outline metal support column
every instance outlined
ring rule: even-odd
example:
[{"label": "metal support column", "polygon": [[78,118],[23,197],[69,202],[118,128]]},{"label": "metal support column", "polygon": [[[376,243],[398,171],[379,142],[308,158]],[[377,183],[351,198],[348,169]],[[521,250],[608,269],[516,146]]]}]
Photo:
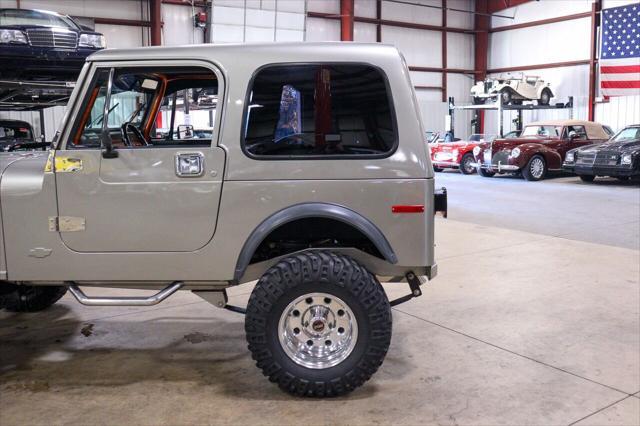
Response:
[{"label": "metal support column", "polygon": [[151,46],[158,46],[162,45],[162,38],[161,23],[162,19],[161,12],[161,6],[162,0],[150,0],[150,10],[151,32]]},{"label": "metal support column", "polygon": [[341,33],[341,41],[353,41],[354,29],[354,0],[340,0],[340,11]]}]

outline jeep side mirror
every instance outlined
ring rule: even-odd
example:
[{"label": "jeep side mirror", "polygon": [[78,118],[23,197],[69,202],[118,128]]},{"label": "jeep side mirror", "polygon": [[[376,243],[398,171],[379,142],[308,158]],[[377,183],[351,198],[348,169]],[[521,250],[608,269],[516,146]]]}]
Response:
[{"label": "jeep side mirror", "polygon": [[193,125],[182,124],[177,126],[178,138],[179,139],[186,139],[193,138],[194,136],[194,129]]}]

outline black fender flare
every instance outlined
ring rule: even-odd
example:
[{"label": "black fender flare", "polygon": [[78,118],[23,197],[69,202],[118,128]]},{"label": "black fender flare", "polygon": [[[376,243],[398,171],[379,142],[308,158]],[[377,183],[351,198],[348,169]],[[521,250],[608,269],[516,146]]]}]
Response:
[{"label": "black fender flare", "polygon": [[295,220],[314,217],[338,220],[357,229],[370,239],[387,261],[393,264],[397,263],[397,257],[387,239],[377,226],[369,220],[358,213],[344,206],[333,204],[312,202],[297,204],[283,209],[273,214],[263,221],[254,229],[245,242],[237,260],[234,276],[234,280],[240,280],[249,264],[255,251],[263,240],[275,229],[285,224]]}]

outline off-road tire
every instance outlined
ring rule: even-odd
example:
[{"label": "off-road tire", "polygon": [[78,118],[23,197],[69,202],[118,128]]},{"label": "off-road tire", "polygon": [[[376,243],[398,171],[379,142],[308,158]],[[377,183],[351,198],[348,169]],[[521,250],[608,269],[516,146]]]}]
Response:
[{"label": "off-road tire", "polygon": [[584,182],[592,182],[595,180],[595,176],[593,175],[579,175],[579,178]]},{"label": "off-road tire", "polygon": [[483,177],[493,177],[495,174],[495,172],[490,171],[481,167],[477,167],[477,173]]},{"label": "off-road tire", "polygon": [[462,174],[467,175],[472,174],[476,171],[475,167],[471,166],[468,168],[465,167],[465,164],[469,162],[473,163],[474,159],[474,158],[472,153],[468,153],[464,154],[460,162],[460,164],[459,169]]},{"label": "off-road tire", "polygon": [[[67,291],[67,286],[37,286],[6,284],[1,285],[8,291],[0,294],[0,307],[12,312],[36,312],[48,308],[58,301]],[[13,291],[5,288],[7,286],[13,287]]]},{"label": "off-road tire", "polygon": [[[325,397],[343,395],[362,385],[373,375],[383,362],[391,340],[392,320],[390,304],[382,287],[374,275],[350,257],[326,251],[314,251],[285,258],[266,271],[253,290],[248,304],[245,325],[248,347],[256,364],[268,378],[282,389],[294,395],[312,397]],[[278,334],[280,318],[287,305],[297,298],[315,292],[331,294],[345,302],[352,311],[357,322],[358,336],[352,352],[340,363],[331,367],[320,369],[307,368],[295,362],[285,352],[279,340]]]},{"label": "off-road tire", "polygon": [[[547,170],[547,165],[545,160],[543,156],[539,154],[536,154],[528,161],[526,165],[522,170],[522,174],[524,178],[528,181],[538,181],[542,180],[546,176]],[[538,165],[540,160],[542,163],[542,170],[539,175],[534,169],[534,163]]]}]

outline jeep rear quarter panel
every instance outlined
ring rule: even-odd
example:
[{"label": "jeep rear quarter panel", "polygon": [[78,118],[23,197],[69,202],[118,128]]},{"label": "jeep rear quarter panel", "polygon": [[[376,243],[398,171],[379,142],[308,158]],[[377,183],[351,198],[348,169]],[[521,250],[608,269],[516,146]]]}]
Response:
[{"label": "jeep rear quarter panel", "polygon": [[[219,138],[212,143],[227,152],[217,225],[213,238],[205,247],[192,252],[78,253],[68,248],[57,233],[48,231],[43,222],[56,211],[34,211],[34,207],[56,202],[52,175],[45,176],[40,191],[32,191],[27,197],[10,189],[18,184],[14,179],[2,180],[3,225],[7,242],[7,267],[9,280],[142,281],[233,281],[236,264],[246,240],[263,221],[278,212],[293,205],[318,202],[344,206],[372,222],[387,239],[397,258],[396,265],[383,262],[370,266],[372,272],[383,275],[400,274],[413,269],[419,275],[434,263],[433,230],[433,175],[417,103],[406,65],[396,48],[370,44],[307,43],[303,44],[284,44],[205,46],[192,46],[103,51],[92,56],[83,76],[89,75],[93,67],[100,64],[139,61],[141,66],[147,61],[197,61],[217,69],[224,80],[225,91],[219,95]],[[398,146],[387,158],[263,160],[250,158],[242,151],[241,142],[247,96],[251,80],[258,69],[273,64],[337,64],[366,64],[378,68],[387,78],[396,118]],[[88,82],[81,77],[66,117],[56,156],[63,153]],[[417,205],[425,205],[424,214],[393,214],[392,205]],[[34,246],[52,248],[52,254],[41,259],[27,255]],[[166,218],[167,226],[182,218]],[[115,214],[126,207],[114,206]],[[22,227],[30,224],[32,229],[27,232]]]}]

